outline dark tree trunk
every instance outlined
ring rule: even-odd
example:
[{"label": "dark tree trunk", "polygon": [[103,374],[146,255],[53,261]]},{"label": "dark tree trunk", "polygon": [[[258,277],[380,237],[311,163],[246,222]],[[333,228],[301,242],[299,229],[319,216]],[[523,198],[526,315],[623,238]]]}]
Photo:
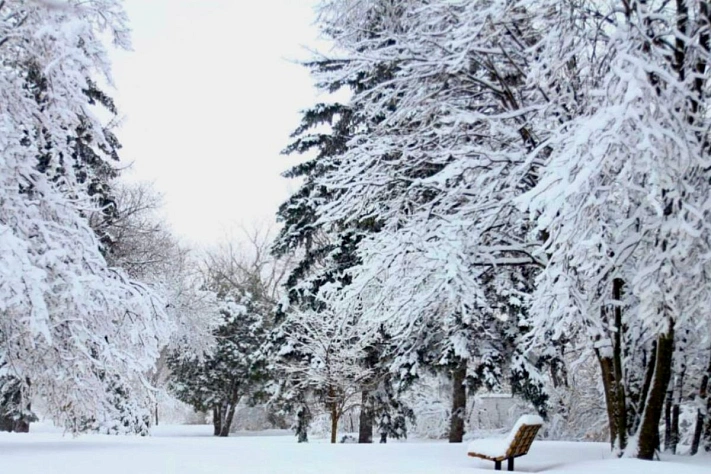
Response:
[{"label": "dark tree trunk", "polygon": [[657,348],[655,356],[655,368],[653,382],[649,393],[638,436],[638,459],[652,460],[659,443],[659,425],[664,405],[664,401],[668,385],[671,377],[674,342],[674,329],[671,325],[668,334],[659,337],[657,341]]},{"label": "dark tree trunk", "polygon": [[[611,330],[613,334],[611,342],[612,348],[612,355],[603,355],[600,351],[596,351],[597,356],[600,367],[604,390],[609,425],[611,446],[623,450],[627,447],[629,420],[626,393],[623,377],[622,358],[622,342],[625,329],[622,320],[622,309],[620,305],[616,305],[612,308],[605,308],[601,309],[603,319],[609,319],[612,312]],[[620,279],[613,279],[612,298],[617,302],[622,300],[624,285],[624,281]]]},{"label": "dark tree trunk", "polygon": [[678,445],[680,438],[679,425],[680,411],[680,407],[682,399],[683,389],[683,381],[685,376],[686,366],[683,362],[675,383],[671,419],[671,437],[670,448],[672,453],[676,455]]},{"label": "dark tree trunk", "polygon": [[654,377],[656,358],[657,342],[653,341],[651,349],[648,357],[645,356],[646,364],[645,376],[642,390],[639,394],[638,399],[638,407],[636,411],[635,419],[630,432],[635,433],[638,431],[646,405],[647,399],[652,383]]},{"label": "dark tree trunk", "polygon": [[672,408],[672,417],[671,438],[670,449],[673,454],[676,454],[678,446],[680,436],[679,431],[679,422],[680,408],[679,404],[675,404]]},{"label": "dark tree trunk", "polygon": [[[699,390],[697,401],[698,405],[696,422],[690,453],[692,455],[696,455],[699,449],[705,423],[711,427],[710,419],[711,421],[711,399],[708,395],[709,382],[711,377],[711,356],[709,359],[709,365],[705,374],[703,375]],[[711,436],[707,440],[707,447],[710,440],[711,442]],[[706,408],[704,413],[704,407]]]},{"label": "dark tree trunk", "polygon": [[602,357],[599,351],[596,351],[597,358],[600,366],[607,411],[610,440],[611,447],[614,448],[617,438],[617,420],[615,416],[615,409],[616,405],[615,396],[613,389],[614,384],[613,367],[612,359],[608,357]]},{"label": "dark tree trunk", "polygon": [[226,411],[224,419],[222,423],[220,432],[219,437],[228,437],[230,431],[231,425],[233,421],[237,403],[233,402],[228,405],[228,407],[224,410]]},{"label": "dark tree trunk", "polygon": [[225,402],[221,408],[221,424],[219,434],[220,437],[228,437],[234,417],[237,405],[241,397],[240,394],[240,387],[238,383],[233,382],[229,399]]},{"label": "dark tree trunk", "polygon": [[[627,427],[628,423],[626,394],[624,385],[622,365],[622,339],[624,331],[624,327],[622,321],[622,307],[618,304],[613,307],[615,333],[614,331],[613,359],[615,403],[616,401],[615,412],[618,440],[618,445],[621,451],[627,447]],[[613,280],[613,299],[618,302],[622,301],[622,295],[624,283],[621,279],[617,278]]]},{"label": "dark tree trunk", "polygon": [[449,443],[462,443],[464,434],[464,421],[466,409],[466,390],[465,383],[467,367],[467,361],[462,359],[452,373],[453,388],[452,395],[452,408],[450,424],[449,439]]},{"label": "dark tree trunk", "polygon": [[[550,363],[550,370],[549,370],[551,378],[554,388],[568,387],[568,381],[567,368],[564,362],[560,359],[554,357]],[[560,353],[562,357],[565,347],[561,345]]]},{"label": "dark tree trunk", "polygon": [[213,407],[213,421],[214,433],[213,431],[214,436],[219,436],[222,430],[221,425],[222,427],[222,411],[221,407]]},{"label": "dark tree trunk", "polygon": [[664,415],[665,425],[664,446],[664,450],[668,452],[671,448],[672,440],[672,418],[673,392],[670,385],[670,388],[667,392],[666,397]]},{"label": "dark tree trunk", "polygon": [[328,402],[327,406],[329,410],[330,414],[331,428],[331,433],[330,440],[331,444],[335,444],[337,441],[337,436],[338,424],[340,416],[338,404],[338,400],[337,393],[334,387],[329,387],[328,394]]},{"label": "dark tree trunk", "polygon": [[697,415],[690,453],[690,455],[694,455],[698,453],[705,418],[701,410],[697,410]]},{"label": "dark tree trunk", "polygon": [[331,417],[331,435],[330,440],[331,444],[335,444],[337,442],[338,420],[338,411],[336,403],[334,402],[331,407],[330,415]]},{"label": "dark tree trunk", "polygon": [[157,402],[155,405],[154,413],[155,425],[156,426],[160,425],[159,424],[159,407]]},{"label": "dark tree trunk", "polygon": [[359,438],[358,442],[362,444],[373,443],[373,418],[374,416],[371,398],[369,392],[363,390],[361,400],[361,408],[359,422]]},{"label": "dark tree trunk", "polygon": [[310,411],[307,405],[302,404],[299,409],[297,413],[297,425],[296,429],[297,439],[298,443],[303,443],[308,442],[308,427],[310,423]]}]

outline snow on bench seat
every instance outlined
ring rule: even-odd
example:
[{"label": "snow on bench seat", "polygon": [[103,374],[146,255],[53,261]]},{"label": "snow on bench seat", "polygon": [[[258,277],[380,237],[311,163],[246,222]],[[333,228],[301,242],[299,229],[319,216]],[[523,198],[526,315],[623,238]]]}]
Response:
[{"label": "snow on bench seat", "polygon": [[499,458],[504,459],[510,443],[505,439],[480,439],[470,442],[468,446],[468,454],[476,453],[494,459]]},{"label": "snow on bench seat", "polygon": [[508,470],[512,472],[514,464],[513,462],[514,458],[526,455],[538,431],[543,424],[543,420],[538,415],[525,415],[520,417],[506,438],[498,439],[481,439],[472,441],[468,446],[468,455],[472,457],[476,457],[488,460],[495,461],[495,470],[501,470],[501,461],[508,459]]}]

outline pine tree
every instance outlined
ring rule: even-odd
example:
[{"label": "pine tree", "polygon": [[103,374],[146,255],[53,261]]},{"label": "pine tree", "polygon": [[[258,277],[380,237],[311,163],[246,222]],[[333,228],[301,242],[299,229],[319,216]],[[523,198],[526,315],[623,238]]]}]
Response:
[{"label": "pine tree", "polygon": [[484,3],[456,4],[449,2],[373,2],[347,7],[343,1],[323,2],[322,23],[342,54],[343,70],[321,72],[322,83],[346,77],[371,78],[375,71],[388,71],[387,80],[368,82],[368,87],[355,91],[349,104],[358,114],[361,125],[342,154],[329,158],[318,182],[337,193],[335,199],[319,208],[320,223],[327,229],[369,218],[379,223],[379,232],[369,234],[357,247],[358,264],[348,271],[352,282],[330,300],[339,313],[360,312],[372,327],[384,322],[396,343],[390,369],[397,373],[402,366],[436,368],[453,374],[457,404],[453,412],[453,441],[461,440],[463,424],[459,414],[463,408],[468,365],[490,384],[498,377],[511,365],[510,376],[521,382],[535,377],[537,368],[520,351],[514,359],[505,327],[497,321],[502,299],[517,299],[520,315],[512,314],[516,322],[525,317],[527,299],[517,284],[530,289],[536,267],[544,263],[532,254],[539,244],[529,240],[527,217],[516,209],[514,199],[536,182],[536,170],[526,162],[526,154],[539,143],[524,109],[539,98],[538,91],[526,84],[526,46],[537,39],[524,9]]},{"label": "pine tree", "polygon": [[[315,156],[305,163],[297,165],[285,173],[285,177],[305,179],[299,190],[280,207],[277,218],[285,224],[276,238],[273,251],[278,257],[287,254],[299,256],[285,284],[289,303],[281,308],[279,326],[273,335],[272,346],[285,363],[308,360],[308,354],[297,354],[291,346],[289,351],[280,351],[279,347],[286,345],[285,330],[292,334],[304,311],[316,311],[327,317],[329,309],[319,294],[323,289],[333,285],[340,286],[348,284],[347,270],[359,262],[356,254],[358,243],[370,233],[377,232],[378,224],[372,220],[340,225],[328,230],[318,223],[318,209],[338,198],[328,187],[315,183],[318,178],[329,172],[323,165],[328,157],[336,157],[345,152],[349,140],[360,125],[357,112],[345,105],[338,103],[321,103],[304,112],[301,125],[292,134],[293,142],[284,150],[285,154],[307,154],[315,152]],[[280,404],[289,411],[308,412],[304,395],[293,392],[301,385],[298,381],[286,379],[279,392]],[[346,78],[319,85],[322,89],[332,92],[347,89],[354,91],[366,88],[369,81],[385,80],[386,73],[382,72],[373,78]],[[305,64],[315,73],[342,70],[344,62],[325,59]],[[306,440],[303,422],[308,418],[300,417],[297,421],[297,435]],[[365,390],[363,400],[372,399]],[[329,128],[325,133],[319,130],[325,126]],[[363,362],[369,357],[364,352]],[[294,405],[293,400],[300,400],[299,404]],[[364,433],[363,440],[369,438]]]}]

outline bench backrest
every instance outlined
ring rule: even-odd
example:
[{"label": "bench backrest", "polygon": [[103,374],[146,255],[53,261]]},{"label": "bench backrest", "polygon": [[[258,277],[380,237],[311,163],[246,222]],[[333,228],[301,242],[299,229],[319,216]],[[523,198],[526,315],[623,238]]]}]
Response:
[{"label": "bench backrest", "polygon": [[527,454],[541,426],[540,424],[530,425],[523,424],[519,428],[506,453],[507,457],[515,457]]}]

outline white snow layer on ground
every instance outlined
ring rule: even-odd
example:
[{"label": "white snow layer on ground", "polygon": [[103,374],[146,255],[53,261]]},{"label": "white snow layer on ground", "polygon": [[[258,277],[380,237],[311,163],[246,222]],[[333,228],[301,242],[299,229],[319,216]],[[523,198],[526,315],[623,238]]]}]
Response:
[{"label": "white snow layer on ground", "polygon": [[[36,432],[27,435],[0,433],[0,473],[25,474],[143,474],[177,473],[182,474],[229,474],[233,473],[256,474],[356,474],[469,474],[493,470],[493,463],[466,457],[466,445],[441,442],[411,442],[366,445],[350,444],[329,445],[320,440],[306,444],[298,444],[292,435],[278,436],[239,436],[224,438],[212,438],[210,426],[169,426],[156,429],[153,437],[145,438],[91,435],[74,438],[54,432]],[[612,459],[607,445],[602,443],[580,443],[535,441],[529,455],[516,460],[516,470],[522,472],[546,472],[560,474],[586,473],[623,474],[711,474],[711,456],[663,458],[663,462],[648,462],[631,459]]]}]

